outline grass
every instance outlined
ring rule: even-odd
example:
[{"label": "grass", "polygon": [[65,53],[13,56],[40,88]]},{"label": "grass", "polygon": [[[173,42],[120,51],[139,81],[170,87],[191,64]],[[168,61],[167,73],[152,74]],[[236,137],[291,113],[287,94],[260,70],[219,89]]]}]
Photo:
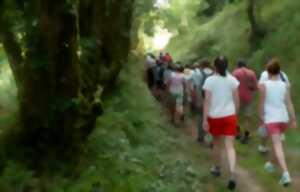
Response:
[{"label": "grass", "polygon": [[[295,176],[295,180],[297,184],[289,188],[285,188],[281,187],[278,183],[281,175],[279,169],[274,173],[269,173],[265,171],[264,166],[265,162],[272,158],[270,153],[263,155],[258,152],[257,149],[260,139],[255,133],[255,128],[254,126],[252,138],[250,144],[246,145],[237,142],[238,160],[242,167],[248,170],[251,174],[261,186],[264,186],[267,191],[282,192],[295,191],[299,185],[300,180],[299,179],[299,172],[296,171],[299,170],[299,165],[298,161],[300,157],[300,152],[296,149],[298,149],[299,145],[295,145],[297,139],[299,139],[299,135],[294,137],[291,135],[295,135],[295,130],[289,130],[286,135],[286,141],[284,142],[285,148],[284,148],[286,155],[286,159],[292,176]],[[255,122],[250,123],[254,125],[258,123],[254,121]],[[269,141],[269,145],[271,148],[271,144]],[[297,153],[294,152],[298,151]]]}]

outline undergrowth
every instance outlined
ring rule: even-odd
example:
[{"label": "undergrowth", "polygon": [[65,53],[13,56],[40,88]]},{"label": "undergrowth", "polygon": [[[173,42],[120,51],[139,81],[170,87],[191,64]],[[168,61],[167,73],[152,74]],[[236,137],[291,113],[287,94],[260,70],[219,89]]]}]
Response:
[{"label": "undergrowth", "polygon": [[[67,191],[68,192],[98,192],[102,191],[113,192],[168,192],[199,191],[201,184],[198,179],[198,173],[193,169],[191,164],[187,158],[176,158],[177,150],[175,155],[174,153],[173,145],[167,131],[170,127],[160,109],[159,105],[151,95],[141,78],[142,64],[138,59],[133,57],[125,68],[122,73],[117,87],[112,95],[104,101],[105,114],[97,119],[97,127],[90,137],[86,151],[81,158],[81,162],[73,173],[67,174],[73,176],[65,176],[61,173],[49,174],[38,176],[33,172],[23,167],[21,163],[11,162],[2,162],[2,172],[0,178],[0,191],[34,191],[57,192]],[[175,161],[166,161],[166,156],[173,156]]]}]

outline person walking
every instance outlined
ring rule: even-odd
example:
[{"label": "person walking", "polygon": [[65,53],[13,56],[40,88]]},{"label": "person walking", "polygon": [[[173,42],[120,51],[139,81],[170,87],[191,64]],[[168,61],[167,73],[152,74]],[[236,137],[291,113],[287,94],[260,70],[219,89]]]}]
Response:
[{"label": "person walking", "polygon": [[185,81],[183,71],[183,67],[178,65],[175,67],[175,71],[171,73],[168,80],[167,81],[167,89],[170,96],[170,108],[172,116],[172,122],[177,125],[179,124],[184,114],[183,105],[184,95],[184,91]]},{"label": "person walking", "polygon": [[202,126],[203,122],[202,120],[203,116],[203,100],[204,102],[203,86],[206,80],[209,76],[213,75],[214,71],[213,71],[209,61],[207,58],[203,58],[203,59],[199,61],[199,64],[192,77],[193,84],[193,88],[195,95],[194,107],[197,114],[197,140],[199,143],[203,143],[205,139],[205,131],[204,131]]},{"label": "person walking", "polygon": [[147,82],[149,88],[152,89],[155,84],[154,74],[155,70],[154,72],[156,65],[156,60],[155,56],[151,53],[148,53],[146,57],[146,60],[145,65],[146,63],[145,70],[145,74]]},{"label": "person walking", "polygon": [[[268,152],[269,150],[268,146],[267,145],[268,138],[267,135],[266,130],[264,126],[265,125],[260,125],[258,131],[259,136],[261,137],[259,146],[258,147],[258,151],[263,154]],[[280,72],[278,76],[277,75],[277,80],[280,81],[285,82],[290,88],[290,82],[288,77],[285,72],[281,71]],[[268,70],[264,70],[261,74],[259,80],[259,84],[263,83],[264,82],[269,80],[269,75],[267,71]],[[282,139],[286,138],[285,137],[284,134],[281,135]],[[267,69],[270,62],[266,64],[266,69]]]},{"label": "person walking", "polygon": [[238,88],[239,84],[238,80],[227,72],[228,60],[224,57],[219,57],[215,59],[214,65],[216,70],[214,75],[208,77],[204,84],[203,89],[205,92],[204,104],[203,119],[203,129],[208,132],[213,136],[213,156],[215,164],[211,170],[211,174],[215,176],[221,176],[220,166],[221,166],[222,145],[224,141],[225,146],[225,150],[228,160],[228,164],[230,173],[230,177],[227,185],[228,189],[233,190],[235,189],[236,185],[235,169],[236,165],[236,153],[234,145],[235,137],[237,133],[237,115],[239,108],[239,97]]},{"label": "person walking", "polygon": [[239,125],[238,135],[242,137],[241,142],[245,144],[248,143],[250,136],[251,122],[251,118],[253,115],[252,107],[253,99],[254,94],[257,89],[257,80],[256,75],[254,71],[248,68],[247,63],[243,60],[239,60],[237,64],[237,69],[233,71],[233,75],[237,78],[240,83],[239,87],[240,109],[240,116],[244,121],[245,122],[244,126],[244,134],[242,131]]},{"label": "person walking", "polygon": [[[282,143],[281,134],[285,132],[288,127],[288,123],[290,122],[290,125],[293,129],[297,127],[296,117],[294,107],[291,98],[289,84],[283,81],[277,81],[280,77],[280,61],[277,59],[273,59],[267,64],[268,80],[261,83],[259,85],[260,96],[259,101],[259,115],[261,123],[265,125],[266,129],[268,135],[272,141],[272,144],[275,162],[280,168],[282,172],[282,175],[280,179],[279,184],[286,186],[290,184],[292,180],[290,176],[286,162],[283,148]],[[273,165],[271,162],[267,162],[264,167],[270,170]]]}]

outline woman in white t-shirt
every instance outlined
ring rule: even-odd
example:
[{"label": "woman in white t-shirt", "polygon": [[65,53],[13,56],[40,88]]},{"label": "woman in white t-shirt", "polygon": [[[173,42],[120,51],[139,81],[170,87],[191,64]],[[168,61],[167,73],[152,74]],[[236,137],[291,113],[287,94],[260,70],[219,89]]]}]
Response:
[{"label": "woman in white t-shirt", "polygon": [[213,155],[215,162],[215,167],[211,168],[211,173],[215,176],[220,176],[221,154],[222,149],[222,145],[223,139],[225,144],[225,150],[228,158],[230,177],[228,184],[228,189],[233,190],[236,184],[235,179],[235,174],[236,154],[234,146],[234,142],[237,131],[237,114],[239,107],[239,99],[238,88],[239,84],[238,80],[227,72],[228,60],[224,57],[220,57],[216,59],[214,64],[215,68],[215,74],[207,78],[203,86],[203,90],[205,91],[204,107],[203,116],[203,129],[208,132],[213,136]]},{"label": "woman in white t-shirt", "polygon": [[297,127],[296,118],[294,108],[291,100],[290,93],[289,83],[282,81],[278,81],[280,74],[280,67],[279,60],[274,59],[269,62],[267,66],[268,76],[269,76],[268,80],[264,81],[259,84],[260,96],[259,108],[259,112],[261,124],[264,124],[266,128],[268,136],[271,138],[273,146],[273,150],[276,162],[280,167],[282,172],[282,176],[280,180],[280,184],[285,186],[291,183],[290,175],[286,164],[285,157],[282,144],[281,135],[288,128],[288,124],[290,121],[292,129]]},{"label": "woman in white t-shirt", "polygon": [[[267,144],[268,139],[267,138],[267,134],[264,125],[260,125],[258,131],[258,133],[261,138],[260,143],[258,147],[258,151],[261,153],[265,153],[269,151],[269,147],[268,149]],[[280,72],[278,76],[277,75],[277,80],[280,81],[285,82],[290,88],[290,82],[288,77],[285,72],[281,71]],[[266,68],[266,70],[262,72],[260,76],[259,83],[260,84],[264,82],[269,80],[269,75],[267,69],[269,63],[267,63]],[[285,137],[283,133],[282,135],[282,139],[286,138]],[[270,164],[271,163],[267,162],[266,165]]]},{"label": "woman in white t-shirt", "polygon": [[184,92],[185,80],[183,72],[183,67],[179,66],[175,66],[175,71],[170,74],[168,79],[166,83],[167,85],[167,89],[170,95],[170,108],[172,115],[172,121],[176,124],[178,124],[180,120],[183,116],[183,106]]}]

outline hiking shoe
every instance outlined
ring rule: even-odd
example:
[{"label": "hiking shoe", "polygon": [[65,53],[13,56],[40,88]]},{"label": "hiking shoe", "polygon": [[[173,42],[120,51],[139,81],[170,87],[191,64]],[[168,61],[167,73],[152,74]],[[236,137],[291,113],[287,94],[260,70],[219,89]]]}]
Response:
[{"label": "hiking shoe", "polygon": [[242,138],[241,143],[244,144],[248,144],[250,139],[250,137],[248,136],[246,136]]},{"label": "hiking shoe", "polygon": [[242,139],[241,138],[241,143],[244,144],[248,144],[250,139],[250,132],[248,131],[246,131]]},{"label": "hiking shoe", "polygon": [[276,172],[275,171],[275,167],[272,163],[268,161],[268,162],[265,163],[264,168],[267,172],[272,173]]},{"label": "hiking shoe", "polygon": [[259,145],[258,148],[258,152],[259,152],[263,154],[267,153],[269,151],[268,147],[261,145]]},{"label": "hiking shoe", "polygon": [[228,189],[232,191],[235,190],[236,186],[236,182],[235,181],[231,179],[232,180],[229,180],[227,187]]},{"label": "hiking shoe", "polygon": [[198,137],[197,140],[197,142],[202,144],[202,143],[206,142],[205,141],[203,137]]},{"label": "hiking shoe", "polygon": [[213,167],[212,169],[211,167],[210,173],[215,177],[220,177],[221,175],[220,168],[218,167]]},{"label": "hiking shoe", "polygon": [[283,174],[279,182],[279,184],[285,187],[289,186],[291,183],[291,178],[288,172],[287,172],[283,173]]}]

